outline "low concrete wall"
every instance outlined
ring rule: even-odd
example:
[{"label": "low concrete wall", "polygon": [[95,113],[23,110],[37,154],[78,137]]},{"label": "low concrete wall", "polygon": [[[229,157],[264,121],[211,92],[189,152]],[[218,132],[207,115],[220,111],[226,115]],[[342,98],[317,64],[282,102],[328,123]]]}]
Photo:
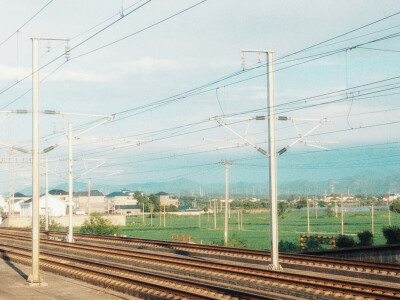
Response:
[{"label": "low concrete wall", "polygon": [[341,258],[354,260],[374,262],[396,264],[400,264],[400,244],[396,244],[392,245],[388,245],[365,247],[361,247],[346,249],[342,249],[323,251],[303,252],[303,254],[312,255]]},{"label": "low concrete wall", "polygon": [[[31,227],[31,217],[19,217],[13,216],[15,217],[10,217],[4,220],[1,226],[4,227],[13,227],[20,228]],[[126,226],[126,217],[119,215],[107,215],[103,218],[109,219],[113,225],[120,226]],[[58,223],[62,226],[69,226],[69,216],[64,216],[62,217],[50,217],[50,222],[54,221],[54,222]],[[87,216],[78,216],[74,215],[72,221],[74,227],[78,227],[82,226],[85,221],[90,218]]]}]

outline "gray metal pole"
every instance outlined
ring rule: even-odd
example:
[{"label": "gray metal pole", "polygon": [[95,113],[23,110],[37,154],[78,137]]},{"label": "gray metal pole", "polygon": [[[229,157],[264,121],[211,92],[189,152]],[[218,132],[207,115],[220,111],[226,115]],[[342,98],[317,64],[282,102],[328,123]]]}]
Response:
[{"label": "gray metal pole", "polygon": [[307,197],[307,233],[310,233],[310,225],[309,210],[309,200]]},{"label": "gray metal pole", "polygon": [[49,230],[49,220],[48,203],[48,168],[48,159],[46,155],[46,162],[45,166],[46,170],[45,178],[46,182],[45,201],[45,230]]},{"label": "gray metal pole", "polygon": [[69,149],[69,204],[68,202],[69,208],[69,225],[68,238],[68,242],[71,243],[73,242],[73,219],[72,221],[73,213],[73,178],[72,153],[72,123],[69,123],[69,131],[68,135]]},{"label": "gray metal pole", "polygon": [[39,216],[39,199],[40,191],[39,189],[40,185],[39,178],[40,174],[39,165],[39,38],[32,38],[33,48],[32,81],[33,79],[32,92],[33,97],[32,106],[32,273],[28,279],[29,284],[35,286],[41,285],[42,279],[39,273],[39,255],[40,251],[39,242],[40,223]]},{"label": "gray metal pole", "polygon": [[274,52],[270,51],[267,54],[267,66],[268,70],[267,83],[268,107],[268,112],[269,120],[268,118],[269,130],[269,172],[270,194],[270,201],[271,235],[271,264],[268,268],[275,270],[282,269],[279,264],[278,239],[278,229],[277,206],[277,177],[276,154],[275,121],[275,114],[274,109],[275,105],[274,90],[274,77],[273,64]]},{"label": "gray metal pole", "polygon": [[216,206],[217,208],[216,203],[216,199],[214,199],[214,229],[215,229],[217,228],[216,223],[217,210]]},{"label": "gray metal pole", "polygon": [[371,207],[371,223],[372,235],[374,235],[374,204],[372,204]]},{"label": "gray metal pole", "polygon": [[224,245],[227,246],[228,242],[228,210],[229,192],[229,165],[225,163],[226,173],[225,192],[225,215],[224,234]]},{"label": "gray metal pole", "polygon": [[90,205],[91,189],[91,183],[92,182],[88,181],[88,195],[87,206],[88,204],[87,211],[89,218],[90,216]]},{"label": "gray metal pole", "polygon": [[344,232],[344,215],[343,200],[343,195],[341,195],[341,233],[343,236]]}]

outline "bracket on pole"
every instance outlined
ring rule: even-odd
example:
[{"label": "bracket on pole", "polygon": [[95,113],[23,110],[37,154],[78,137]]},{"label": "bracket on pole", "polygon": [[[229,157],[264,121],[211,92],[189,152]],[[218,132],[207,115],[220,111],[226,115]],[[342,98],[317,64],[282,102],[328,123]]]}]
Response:
[{"label": "bracket on pole", "polygon": [[[258,146],[252,142],[247,138],[248,131],[252,120],[266,120],[270,117],[263,115],[258,116],[245,118],[235,117],[229,118],[220,118],[214,117],[209,120],[214,120],[221,126],[225,128],[241,139],[243,141],[231,141],[231,140],[204,138],[204,140],[208,141],[219,142],[223,142],[232,145],[224,146],[219,146],[216,148],[217,150],[237,147],[250,145],[263,155],[270,156],[264,149]],[[319,119],[293,118],[285,116],[278,116],[274,118],[279,121],[291,121],[299,137],[291,143],[277,152],[276,154],[279,156],[286,152],[289,148],[293,147],[296,143],[302,143],[307,146],[328,150],[328,148],[318,145],[323,143],[334,144],[339,143],[336,141],[324,141],[306,140],[304,139],[324,124],[325,123],[330,121],[327,118]],[[227,125],[226,120],[248,121],[246,129],[243,135],[239,133]],[[302,134],[296,122],[297,121],[312,122],[317,122],[317,125],[310,129],[306,133]]]}]

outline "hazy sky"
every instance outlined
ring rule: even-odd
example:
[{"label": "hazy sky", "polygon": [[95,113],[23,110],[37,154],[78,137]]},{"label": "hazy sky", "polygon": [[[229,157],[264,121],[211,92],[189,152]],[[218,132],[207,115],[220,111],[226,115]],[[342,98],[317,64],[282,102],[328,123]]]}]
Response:
[{"label": "hazy sky", "polygon": [[[398,68],[400,61],[400,3],[396,1],[211,1],[126,1],[0,1],[0,110],[32,109],[31,79],[32,51],[31,37],[70,38],[71,58],[67,63],[64,58],[65,42],[40,41],[40,106],[42,110],[53,110],[69,113],[115,115],[115,119],[74,141],[74,175],[79,175],[107,159],[100,168],[81,177],[80,181],[92,181],[95,186],[104,183],[125,184],[186,178],[202,183],[223,182],[225,169],[216,163],[222,159],[235,160],[238,164],[231,169],[231,181],[267,181],[267,159],[250,146],[217,150],[228,143],[207,141],[203,138],[239,141],[234,135],[209,118],[216,116],[252,117],[267,114],[265,55],[246,54],[246,71],[241,70],[241,49],[275,50],[275,89],[277,112],[282,115],[298,118],[329,119],[309,140],[339,142],[327,145],[329,151],[297,145],[278,159],[279,181],[307,179],[316,181],[353,175],[381,175],[399,171],[399,102],[400,74]],[[62,122],[72,122],[75,135],[101,121],[98,117],[41,115],[41,149],[66,140]],[[0,116],[1,126],[0,143],[31,149],[31,115],[5,113]],[[62,183],[67,170],[67,143],[48,153],[51,168],[50,185]],[[14,151],[12,158],[16,191],[30,185],[29,155]],[[247,134],[249,140],[267,150],[267,121],[251,121]],[[298,135],[292,123],[278,121],[277,126],[277,150],[293,141]],[[0,190],[8,194],[10,149],[4,145],[1,149]],[[234,121],[230,126],[242,134],[246,132],[247,122]],[[296,121],[300,132],[305,133],[317,123]],[[133,146],[135,140],[140,140],[141,146]]]}]

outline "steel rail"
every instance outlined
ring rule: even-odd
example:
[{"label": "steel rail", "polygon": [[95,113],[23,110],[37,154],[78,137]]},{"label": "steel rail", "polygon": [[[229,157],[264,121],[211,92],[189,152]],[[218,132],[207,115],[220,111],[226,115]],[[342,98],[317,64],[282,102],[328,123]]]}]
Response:
[{"label": "steel rail", "polygon": [[[312,284],[312,288],[337,293],[341,291],[354,295],[354,291],[362,291],[362,295],[374,296],[389,295],[394,298],[400,298],[400,289],[382,287],[378,285],[353,282],[334,279],[322,279],[318,277],[304,274],[299,275],[283,272],[277,272],[265,270],[261,270],[256,268],[234,266],[221,263],[215,263],[195,261],[173,257],[166,258],[159,255],[147,254],[137,254],[124,250],[114,250],[109,248],[94,246],[68,244],[60,242],[49,241],[43,241],[42,244],[58,247],[69,248],[88,253],[103,254],[108,258],[113,255],[120,259],[124,258],[128,260],[133,258],[138,259],[155,261],[159,263],[179,265],[216,273],[224,273],[231,276],[242,277],[242,280],[249,279],[281,283],[292,284],[306,288],[310,288],[310,284]],[[15,240],[15,236],[0,234],[4,238],[11,240]],[[29,243],[30,239],[26,237],[17,237],[21,239]],[[330,289],[334,286],[334,290]]]},{"label": "steel rail", "polygon": [[[130,270],[127,268],[111,266],[98,262],[92,262],[82,259],[66,257],[59,255],[46,253],[41,255],[40,260],[42,269],[53,270],[67,269],[64,273],[72,276],[76,272],[80,273],[78,278],[88,281],[94,275],[101,278],[91,282],[97,284],[102,281],[107,283],[107,287],[117,286],[132,285],[147,291],[140,296],[149,295],[149,290],[154,292],[150,293],[151,299],[156,298],[162,299],[169,298],[174,298],[171,295],[186,299],[228,299],[234,298],[247,299],[280,299],[276,297],[259,293],[254,294],[214,285],[206,284],[193,281],[178,279],[165,276]],[[30,250],[24,248],[6,245],[0,250],[3,254],[3,259],[15,255],[24,256],[30,263]],[[118,291],[128,292],[132,287],[124,287]],[[164,294],[158,298],[157,294]]]},{"label": "steel rail", "polygon": [[[270,259],[270,252],[268,251],[244,249],[232,248],[228,247],[191,244],[180,242],[160,241],[156,240],[132,238],[107,236],[75,233],[75,238],[85,240],[99,240],[104,244],[105,241],[124,244],[150,245],[161,248],[167,247],[174,250],[199,251],[211,253],[227,255],[228,254],[251,259],[257,259],[267,261]],[[358,261],[354,260],[323,257],[313,255],[280,253],[280,257],[283,263],[285,262],[296,263],[302,263],[306,262],[314,266],[325,265],[325,267],[334,268],[354,269],[356,272],[360,268],[368,272],[368,269],[373,272],[382,271],[387,272],[392,275],[400,274],[400,265]],[[65,233],[54,231],[42,231],[43,234],[64,237]],[[7,228],[0,228],[0,230],[7,230],[30,233],[25,229]]]}]

